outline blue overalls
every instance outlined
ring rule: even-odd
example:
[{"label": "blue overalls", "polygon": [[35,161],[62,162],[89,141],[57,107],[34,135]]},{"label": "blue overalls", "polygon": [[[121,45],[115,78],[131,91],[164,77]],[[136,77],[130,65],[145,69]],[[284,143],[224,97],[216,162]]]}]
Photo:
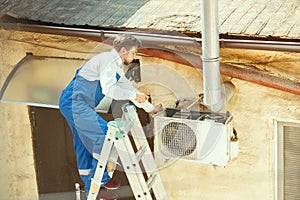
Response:
[{"label": "blue overalls", "polygon": [[[78,75],[79,69],[78,69],[74,78],[62,92],[59,103],[60,111],[65,118],[69,125],[73,134],[74,149],[76,155],[78,171],[81,178],[84,183],[84,188],[88,193],[90,186],[91,178],[93,178],[98,161],[96,158],[100,155],[105,138],[108,129],[107,122],[96,113],[95,108],[104,97],[100,83],[100,81],[89,81]],[[102,180],[102,186],[110,180],[107,170],[105,170]],[[117,81],[121,77],[117,74],[116,74]]]}]

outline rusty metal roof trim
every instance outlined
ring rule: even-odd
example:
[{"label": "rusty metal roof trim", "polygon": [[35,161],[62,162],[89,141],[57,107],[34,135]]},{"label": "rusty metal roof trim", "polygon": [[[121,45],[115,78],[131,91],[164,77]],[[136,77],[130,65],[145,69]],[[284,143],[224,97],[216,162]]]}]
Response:
[{"label": "rusty metal roof trim", "polygon": [[[191,46],[198,47],[202,42],[202,38],[191,37],[180,35],[162,34],[132,31],[118,31],[106,30],[86,29],[80,28],[60,27],[56,26],[34,25],[30,24],[10,23],[6,23],[0,22],[0,26],[4,29],[9,30],[15,30],[41,33],[61,35],[81,37],[98,41],[103,41],[103,39],[114,38],[117,34],[124,33],[132,34],[141,40],[146,43],[158,45],[174,45]],[[228,39],[220,38],[220,47],[223,48],[248,49],[259,50],[278,51],[289,52],[293,52],[300,53],[300,42],[275,41],[263,40],[250,40],[232,39]]]}]

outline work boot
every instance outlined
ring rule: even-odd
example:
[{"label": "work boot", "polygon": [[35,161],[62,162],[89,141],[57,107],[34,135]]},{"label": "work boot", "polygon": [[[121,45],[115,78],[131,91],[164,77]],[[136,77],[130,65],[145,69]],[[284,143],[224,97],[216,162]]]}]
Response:
[{"label": "work boot", "polygon": [[96,199],[99,200],[117,200],[118,196],[110,192],[109,192],[102,188],[101,187],[99,191]]},{"label": "work boot", "polygon": [[120,187],[120,183],[118,181],[111,179],[104,185],[104,189],[105,188],[109,190],[115,190],[119,188]]}]

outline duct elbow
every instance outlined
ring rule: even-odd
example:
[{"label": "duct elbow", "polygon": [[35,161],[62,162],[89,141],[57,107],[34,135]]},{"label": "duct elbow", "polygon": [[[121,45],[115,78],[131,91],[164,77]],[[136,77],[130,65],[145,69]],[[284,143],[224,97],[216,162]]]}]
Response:
[{"label": "duct elbow", "polygon": [[224,82],[222,85],[224,89],[224,93],[225,97],[224,100],[225,98],[225,103],[227,103],[234,95],[236,91],[236,87],[235,86],[232,82],[228,81],[229,82]]},{"label": "duct elbow", "polygon": [[229,82],[225,82],[222,84],[220,84],[220,88],[219,91],[216,91],[214,92],[219,93],[219,100],[214,103],[204,102],[205,105],[213,112],[219,112],[223,111],[228,101],[232,98],[235,93],[236,89],[235,85],[231,82],[227,81]]}]

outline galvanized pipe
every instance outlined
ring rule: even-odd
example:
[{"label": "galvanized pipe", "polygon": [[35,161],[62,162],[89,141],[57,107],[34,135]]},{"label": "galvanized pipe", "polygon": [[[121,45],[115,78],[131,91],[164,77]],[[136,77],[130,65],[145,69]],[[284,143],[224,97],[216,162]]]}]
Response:
[{"label": "galvanized pipe", "polygon": [[224,98],[225,96],[223,88],[221,85],[220,72],[220,64],[219,41],[218,18],[218,0],[201,0],[201,8],[202,30],[202,56],[203,78],[203,87],[204,97],[203,102],[210,110],[214,112],[218,112],[222,110],[224,106],[225,99]]}]

